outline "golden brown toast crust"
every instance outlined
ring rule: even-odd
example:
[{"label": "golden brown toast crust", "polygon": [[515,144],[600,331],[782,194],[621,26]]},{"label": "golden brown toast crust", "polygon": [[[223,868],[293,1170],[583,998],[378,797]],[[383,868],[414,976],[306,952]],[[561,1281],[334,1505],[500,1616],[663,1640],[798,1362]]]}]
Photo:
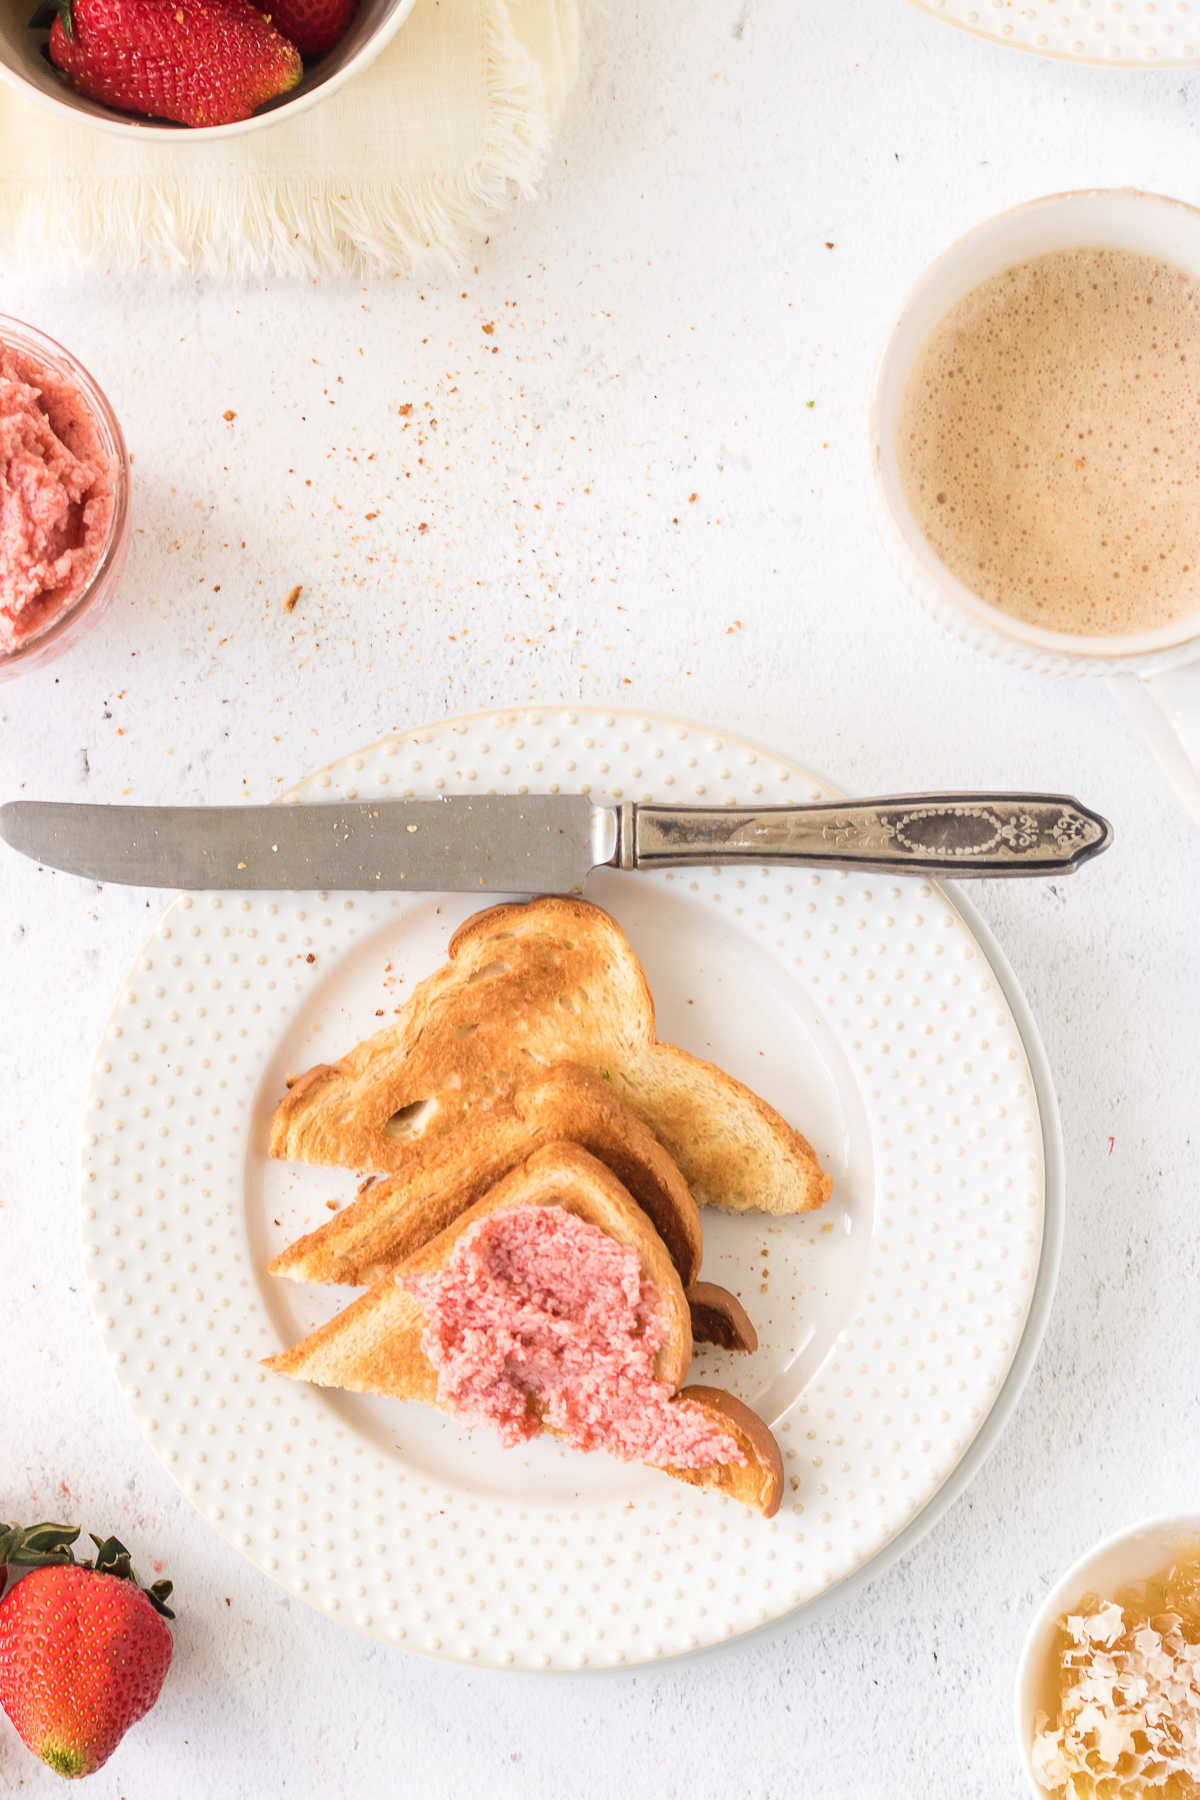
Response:
[{"label": "golden brown toast crust", "polygon": [[270,1265],[270,1273],[313,1283],[370,1284],[438,1233],[517,1164],[553,1142],[573,1141],[602,1161],[629,1190],[665,1242],[685,1287],[694,1281],[700,1266],[702,1239],[699,1211],[676,1165],[640,1119],[614,1095],[610,1084],[588,1069],[564,1063],[538,1073],[517,1086],[509,1106],[490,1112],[486,1130],[469,1120],[442,1139],[429,1142],[417,1167],[374,1183],[348,1207],[280,1253]]},{"label": "golden brown toast crust", "polygon": [[[668,1332],[656,1359],[655,1375],[678,1389],[690,1362],[691,1334],[687,1302],[674,1265],[649,1221],[609,1170],[575,1145],[562,1143],[538,1152],[405,1262],[404,1271],[418,1274],[446,1265],[457,1241],[477,1220],[505,1207],[557,1204],[634,1249],[668,1310]],[[263,1360],[268,1370],[311,1382],[437,1405],[437,1378],[420,1345],[425,1319],[423,1308],[390,1275],[294,1347]],[[702,1406],[720,1427],[734,1437],[747,1459],[745,1464],[666,1472],[700,1487],[713,1488],[770,1516],[777,1509],[783,1484],[779,1451],[767,1427],[741,1402],[718,1389],[698,1386],[682,1390],[676,1403]]]},{"label": "golden brown toast crust", "polygon": [[744,1465],[729,1464],[713,1465],[699,1470],[671,1468],[664,1471],[690,1484],[718,1490],[771,1518],[778,1512],[784,1485],[783,1463],[778,1444],[764,1421],[741,1401],[724,1390],[694,1384],[681,1390],[677,1403],[702,1406],[718,1425],[733,1435],[747,1459]]},{"label": "golden brown toast crust", "polygon": [[698,1280],[685,1289],[691,1315],[694,1340],[735,1352],[753,1353],[758,1347],[757,1333],[741,1302],[728,1290],[714,1283]]},{"label": "golden brown toast crust", "polygon": [[615,920],[589,902],[565,897],[546,897],[523,904],[492,907],[468,920],[451,939],[448,963],[417,986],[398,1020],[332,1064],[311,1069],[288,1090],[274,1116],[269,1150],[275,1157],[412,1176],[433,1144],[469,1123],[482,1140],[511,1113],[514,1093],[531,1075],[564,1061],[583,1065],[610,1083],[614,1097],[635,1113],[676,1162],[696,1200],[735,1210],[803,1211],[822,1205],[832,1187],[808,1142],[761,1099],[724,1072],[656,1039],[653,1003],[640,964]]}]

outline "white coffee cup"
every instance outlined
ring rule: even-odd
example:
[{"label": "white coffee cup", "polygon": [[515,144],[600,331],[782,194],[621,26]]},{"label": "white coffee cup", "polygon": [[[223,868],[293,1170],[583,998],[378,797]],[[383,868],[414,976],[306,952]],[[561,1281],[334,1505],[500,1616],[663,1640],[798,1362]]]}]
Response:
[{"label": "white coffee cup", "polygon": [[1174,264],[1200,280],[1200,210],[1175,199],[1124,189],[1068,192],[1035,200],[985,222],[954,243],[921,276],[893,324],[876,373],[870,416],[873,463],[886,536],[907,582],[925,604],[965,641],[1028,669],[1054,674],[1095,674],[1107,677],[1121,702],[1134,714],[1188,807],[1200,822],[1200,587],[1194,613],[1164,628],[1128,635],[1086,636],[1051,631],[1023,621],[985,602],[942,563],[918,524],[904,490],[897,450],[902,401],[918,352],[949,309],[982,282],[1023,260],[1061,249],[1100,248],[1135,251]]}]

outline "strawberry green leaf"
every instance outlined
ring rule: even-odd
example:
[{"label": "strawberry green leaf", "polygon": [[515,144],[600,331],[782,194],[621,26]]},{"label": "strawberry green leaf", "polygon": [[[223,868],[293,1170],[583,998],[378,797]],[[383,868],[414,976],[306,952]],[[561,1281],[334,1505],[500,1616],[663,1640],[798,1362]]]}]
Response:
[{"label": "strawberry green leaf", "polygon": [[176,1613],[166,1604],[173,1589],[173,1583],[168,1580],[160,1580],[145,1590],[147,1597],[158,1612],[166,1619],[174,1619]]},{"label": "strawberry green leaf", "polygon": [[109,1574],[124,1579],[134,1580],[130,1553],[120,1541],[112,1536],[102,1541],[93,1534],[89,1534],[96,1547],[97,1554],[94,1559],[93,1566],[97,1573]]},{"label": "strawberry green leaf", "polygon": [[39,30],[51,28],[56,17],[61,19],[64,33],[69,42],[74,40],[73,0],[41,0],[29,22],[29,28]]},{"label": "strawberry green leaf", "polygon": [[47,1522],[26,1528],[15,1525],[0,1525],[0,1564],[9,1564],[15,1567],[32,1567],[55,1563],[68,1563],[74,1560],[71,1547],[79,1535],[79,1527]]},{"label": "strawberry green leaf", "polygon": [[[90,1533],[96,1548],[96,1555],[93,1562],[84,1566],[94,1567],[96,1572],[127,1580],[136,1586],[141,1587],[133,1568],[130,1553],[120,1540],[113,1537],[102,1540]],[[166,1618],[172,1619],[175,1615],[166,1603],[172,1591],[173,1584],[169,1581],[160,1581],[142,1590],[158,1612]]]}]

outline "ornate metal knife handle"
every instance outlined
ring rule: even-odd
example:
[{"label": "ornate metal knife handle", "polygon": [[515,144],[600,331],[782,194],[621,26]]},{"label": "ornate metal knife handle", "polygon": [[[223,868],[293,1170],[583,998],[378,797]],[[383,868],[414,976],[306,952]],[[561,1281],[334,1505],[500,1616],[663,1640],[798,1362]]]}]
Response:
[{"label": "ornate metal knife handle", "polygon": [[702,864],[783,863],[898,872],[909,871],[964,877],[1067,874],[1108,847],[1113,835],[1107,820],[1065,795],[975,794],[914,796],[807,806],[771,806],[753,809],[672,806],[626,803],[621,807],[618,865],[626,869]]}]

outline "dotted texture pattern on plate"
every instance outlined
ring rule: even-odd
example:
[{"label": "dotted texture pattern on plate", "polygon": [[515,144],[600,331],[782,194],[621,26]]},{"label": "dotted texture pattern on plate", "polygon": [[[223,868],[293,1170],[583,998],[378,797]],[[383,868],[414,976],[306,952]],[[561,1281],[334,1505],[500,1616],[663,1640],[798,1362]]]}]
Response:
[{"label": "dotted texture pattern on plate", "polygon": [[[346,1303],[347,1290],[300,1289],[265,1275],[268,1257],[351,1195],[352,1175],[272,1164],[264,1151],[267,1122],[288,1074],[352,1047],[441,959],[447,933],[473,906],[447,896],[205,894],[178,897],[146,944],[116,1004],[95,1068],[85,1126],[83,1232],[91,1301],[121,1385],[151,1445],[198,1510],[266,1573],[327,1614],[414,1650],[496,1666],[567,1669],[635,1664],[722,1642],[787,1614],[861,1569],[924,1510],[976,1438],[1006,1377],[1025,1326],[1041,1253],[1045,1203],[1042,1126],[1023,1040],[993,968],[953,903],[926,882],[780,868],[599,875],[588,893],[619,916],[648,968],[662,1032],[751,1082],[808,1133],[836,1177],[830,1207],[803,1221],[705,1212],[705,1272],[740,1291],[763,1341],[752,1359],[699,1351],[692,1377],[728,1384],[771,1419],[785,1457],[786,1497],[774,1522],[656,1474],[541,1443],[509,1452],[425,1409],[315,1389],[264,1373],[258,1361]],[[800,769],[756,747],[688,725],[617,713],[548,709],[478,716],[392,737],[309,778],[290,801],[467,791],[585,790],[606,797],[769,803],[834,797]]]},{"label": "dotted texture pattern on plate", "polygon": [[993,41],[1050,56],[1122,67],[1165,67],[1200,63],[1200,0],[911,0],[916,5],[940,19]]}]

